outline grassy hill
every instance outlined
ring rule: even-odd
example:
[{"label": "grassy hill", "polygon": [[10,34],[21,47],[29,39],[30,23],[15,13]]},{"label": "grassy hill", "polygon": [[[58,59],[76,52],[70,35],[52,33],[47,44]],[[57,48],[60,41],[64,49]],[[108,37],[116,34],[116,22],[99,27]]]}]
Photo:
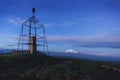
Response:
[{"label": "grassy hill", "polygon": [[15,55],[7,54],[5,55],[0,55],[0,80],[119,80],[120,78],[120,64],[116,63],[101,62],[97,61],[93,61],[68,58],[57,58],[49,56],[43,55],[21,55],[17,56]]}]

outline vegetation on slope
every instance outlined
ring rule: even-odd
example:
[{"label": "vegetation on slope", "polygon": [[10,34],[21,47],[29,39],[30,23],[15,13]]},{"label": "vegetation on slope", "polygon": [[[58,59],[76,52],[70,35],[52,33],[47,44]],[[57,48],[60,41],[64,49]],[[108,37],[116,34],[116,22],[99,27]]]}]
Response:
[{"label": "vegetation on slope", "polygon": [[119,80],[120,78],[120,65],[116,63],[99,62],[97,61],[82,60],[66,58],[57,58],[44,55],[19,55],[19,56],[7,54],[8,55],[0,55],[0,80],[114,80]]}]

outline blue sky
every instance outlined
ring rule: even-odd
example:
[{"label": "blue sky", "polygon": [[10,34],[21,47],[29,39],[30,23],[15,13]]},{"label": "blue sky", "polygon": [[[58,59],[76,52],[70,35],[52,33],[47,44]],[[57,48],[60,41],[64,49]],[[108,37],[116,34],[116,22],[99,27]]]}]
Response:
[{"label": "blue sky", "polygon": [[12,45],[16,45],[18,41],[17,38],[19,37],[19,33],[21,26],[22,23],[30,17],[32,16],[31,10],[32,6],[36,8],[36,12],[35,14],[37,18],[41,21],[41,23],[45,25],[46,32],[48,40],[49,46],[49,50],[52,51],[64,51],[68,49],[71,49],[82,52],[88,51],[94,51],[99,53],[99,52],[115,54],[120,55],[120,4],[120,0],[22,0],[24,1],[18,0],[0,0],[0,28],[1,26],[0,33],[0,38],[1,36],[0,43],[0,48],[16,49],[16,46],[10,46]]}]

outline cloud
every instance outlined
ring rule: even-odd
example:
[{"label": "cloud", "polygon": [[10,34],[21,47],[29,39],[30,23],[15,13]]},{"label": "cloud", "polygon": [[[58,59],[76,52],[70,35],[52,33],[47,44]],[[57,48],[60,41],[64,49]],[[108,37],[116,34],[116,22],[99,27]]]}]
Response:
[{"label": "cloud", "polygon": [[120,54],[118,53],[114,53],[116,52],[112,53],[105,52],[99,51],[85,51],[80,54],[83,54],[91,55],[100,56],[107,56],[112,57],[116,57],[120,56]]},{"label": "cloud", "polygon": [[16,39],[17,36],[15,35],[4,34],[0,34],[0,37],[12,38]]},{"label": "cloud", "polygon": [[46,37],[48,38],[48,41],[54,41],[52,42],[56,41],[54,42],[60,42],[67,41],[73,39],[70,37],[61,36],[57,35],[53,35],[55,36],[50,36]]},{"label": "cloud", "polygon": [[0,42],[1,42],[0,49],[1,47],[4,48],[9,48],[9,49],[14,47],[15,49],[18,43],[18,36],[14,35],[6,34],[0,34],[0,39],[1,37]]},{"label": "cloud", "polygon": [[95,43],[91,42],[93,43],[82,44],[84,45],[78,45],[78,47],[88,47],[89,48],[90,47],[95,48],[99,47],[104,48],[120,48],[120,41],[119,43],[115,42],[114,43],[112,42],[99,42]]},{"label": "cloud", "polygon": [[20,25],[26,20],[23,20],[19,18],[16,18],[12,19],[8,19],[8,22],[14,25]]},{"label": "cloud", "polygon": [[18,41],[19,36],[6,34],[0,34],[0,36],[2,39],[0,40],[4,39],[9,40],[7,39],[11,40]]},{"label": "cloud", "polygon": [[106,36],[102,37],[104,36],[90,37],[91,36],[86,37],[88,36],[84,37],[74,37],[70,36],[72,37],[68,36],[59,36],[55,35],[57,36],[48,36],[47,39],[48,37],[48,42],[59,43],[63,43],[63,45],[68,45],[72,47],[73,48],[85,47],[92,48],[90,47],[95,48],[120,48],[120,37],[110,36],[106,37],[108,36],[104,37]]},{"label": "cloud", "polygon": [[18,46],[17,43],[15,44],[9,44],[5,46],[8,46],[13,47],[14,46]]},{"label": "cloud", "polygon": [[44,24],[46,28],[47,27],[57,27],[55,26],[60,27],[69,27],[77,24],[77,22],[69,21],[63,21],[65,22],[53,23],[55,22],[51,23],[46,23]]},{"label": "cloud", "polygon": [[44,24],[46,28],[48,28],[56,26],[58,24],[52,23],[46,23]]},{"label": "cloud", "polygon": [[72,49],[68,49],[64,52],[69,53],[79,53],[79,52]]},{"label": "cloud", "polygon": [[69,41],[73,42],[71,41],[82,42],[120,42],[120,37],[118,36],[79,36],[81,37],[77,36],[76,37],[74,36],[66,36],[52,35],[54,36],[49,36],[47,37],[49,41],[55,41],[60,42]]}]

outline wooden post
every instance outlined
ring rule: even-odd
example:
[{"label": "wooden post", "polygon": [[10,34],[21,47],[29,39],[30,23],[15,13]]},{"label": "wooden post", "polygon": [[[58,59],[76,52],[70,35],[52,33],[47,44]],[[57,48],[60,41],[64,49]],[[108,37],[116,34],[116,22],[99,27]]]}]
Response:
[{"label": "wooden post", "polygon": [[31,36],[30,39],[30,54],[35,54],[37,50],[36,41],[36,37],[35,36]]}]

